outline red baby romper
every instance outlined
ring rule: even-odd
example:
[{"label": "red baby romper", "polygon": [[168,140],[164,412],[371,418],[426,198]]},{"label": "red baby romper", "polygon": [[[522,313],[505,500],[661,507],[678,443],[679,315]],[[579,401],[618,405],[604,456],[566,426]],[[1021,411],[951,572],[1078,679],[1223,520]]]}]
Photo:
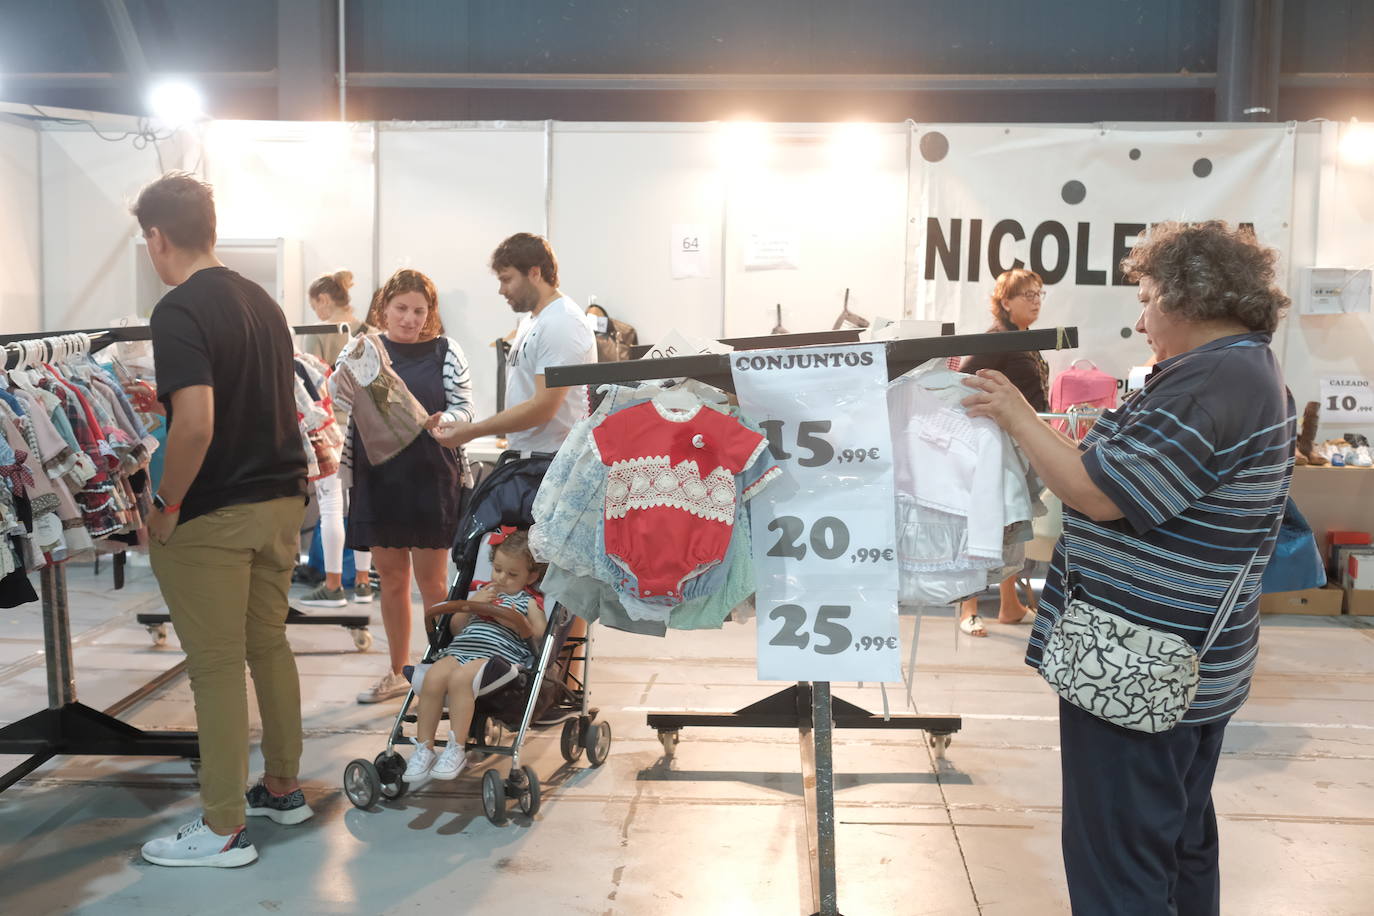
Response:
[{"label": "red baby romper", "polygon": [[685,582],[723,561],[732,535],[737,495],[734,476],[752,464],[766,446],[765,438],[726,414],[700,406],[687,410],[670,410],[650,401],[611,415],[594,430],[593,438],[601,462],[609,467],[605,504],[605,542],[607,555],[638,580],[638,597],[678,597]]}]

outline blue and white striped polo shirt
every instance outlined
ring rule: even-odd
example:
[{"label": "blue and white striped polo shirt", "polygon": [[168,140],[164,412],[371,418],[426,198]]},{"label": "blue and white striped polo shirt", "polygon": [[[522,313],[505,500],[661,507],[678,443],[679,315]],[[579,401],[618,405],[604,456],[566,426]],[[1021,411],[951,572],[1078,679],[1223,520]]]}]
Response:
[{"label": "blue and white striped polo shirt", "polygon": [[[1183,723],[1199,724],[1231,716],[1246,699],[1258,652],[1260,581],[1272,550],[1292,475],[1296,425],[1295,408],[1264,332],[1222,338],[1156,365],[1143,390],[1119,407],[1104,414],[1081,445],[1084,466],[1093,481],[1123,513],[1123,518],[1101,524],[1065,507],[1065,537],[1070,538],[1074,565],[1085,601],[1141,624],[1179,634],[1199,649],[1227,590],[1257,551],[1235,611],[1200,666],[1200,687]],[[1027,664],[1039,668],[1046,636],[1065,603],[1063,540],[1055,551],[1026,656]]]}]

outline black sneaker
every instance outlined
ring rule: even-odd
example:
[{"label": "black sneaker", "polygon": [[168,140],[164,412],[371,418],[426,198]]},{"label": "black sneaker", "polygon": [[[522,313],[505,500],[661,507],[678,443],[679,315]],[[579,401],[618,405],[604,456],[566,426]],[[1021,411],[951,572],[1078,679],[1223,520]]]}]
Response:
[{"label": "black sneaker", "polygon": [[292,580],[292,584],[301,584],[313,586],[323,583],[325,577],[323,573],[316,570],[308,564],[299,564],[293,569]]},{"label": "black sneaker", "polygon": [[296,825],[312,817],[314,812],[306,803],[303,793],[299,788],[286,795],[275,795],[260,782],[248,790],[245,795],[247,806],[246,814],[250,816],[265,816],[282,825]]}]

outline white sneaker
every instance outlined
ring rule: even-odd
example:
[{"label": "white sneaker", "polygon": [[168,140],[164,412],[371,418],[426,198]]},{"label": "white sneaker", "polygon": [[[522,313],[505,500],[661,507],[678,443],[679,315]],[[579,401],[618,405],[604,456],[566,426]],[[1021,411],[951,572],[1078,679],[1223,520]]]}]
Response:
[{"label": "white sneaker", "polygon": [[411,739],[416,745],[416,749],[410,758],[402,778],[411,786],[415,786],[427,781],[431,778],[436,758],[435,750],[428,744],[421,744],[415,739]]},{"label": "white sneaker", "polygon": [[410,686],[404,675],[387,672],[370,688],[358,694],[357,699],[358,704],[368,704],[380,702],[409,692]]},{"label": "white sneaker", "polygon": [[245,828],[241,828],[231,836],[222,836],[215,833],[204,823],[203,816],[198,816],[195,820],[181,827],[175,835],[154,839],[144,844],[141,850],[142,857],[152,864],[175,867],[194,866],[223,867],[237,867],[257,861],[258,853],[247,837]]},{"label": "white sneaker", "polygon": [[450,730],[448,743],[434,764],[431,772],[434,779],[439,780],[451,780],[457,777],[465,767],[467,763],[464,747],[465,742],[459,741],[455,733]]}]

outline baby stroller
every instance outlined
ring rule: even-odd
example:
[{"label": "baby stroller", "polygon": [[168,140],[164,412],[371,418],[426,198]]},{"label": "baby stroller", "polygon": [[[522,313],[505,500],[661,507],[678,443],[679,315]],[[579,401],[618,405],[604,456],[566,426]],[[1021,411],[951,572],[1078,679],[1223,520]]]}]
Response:
[{"label": "baby stroller", "polygon": [[[548,610],[548,623],[542,640],[532,646],[539,661],[533,670],[517,669],[515,677],[493,691],[478,696],[466,745],[467,751],[512,758],[508,778],[492,767],[482,773],[482,802],[485,815],[494,825],[505,822],[508,800],[514,800],[523,814],[533,817],[540,808],[540,781],[533,767],[520,764],[519,755],[525,739],[537,719],[541,727],[562,724],[560,749],[566,762],[573,763],[585,752],[591,767],[600,767],[607,758],[612,738],[609,722],[596,720],[597,710],[588,706],[587,687],[590,662],[590,637],[569,637],[573,616],[559,604]],[[532,523],[532,502],[552,457],[536,455],[527,459],[508,451],[467,500],[452,554],[458,571],[448,593],[449,601],[467,597],[486,535],[504,526],[529,527]],[[419,696],[413,667],[405,670],[412,683],[388,738],[386,749],[373,760],[355,759],[344,770],[343,791],[357,808],[371,809],[380,797],[392,800],[402,797],[408,788],[403,776],[407,761],[394,748],[406,742],[404,727],[418,720],[411,708]],[[422,664],[432,664],[452,638],[445,615],[429,633],[430,645]],[[569,679],[569,669],[573,662],[582,662],[581,678]],[[509,745],[502,743],[510,732],[514,735]],[[436,749],[448,743],[436,737]]]}]

